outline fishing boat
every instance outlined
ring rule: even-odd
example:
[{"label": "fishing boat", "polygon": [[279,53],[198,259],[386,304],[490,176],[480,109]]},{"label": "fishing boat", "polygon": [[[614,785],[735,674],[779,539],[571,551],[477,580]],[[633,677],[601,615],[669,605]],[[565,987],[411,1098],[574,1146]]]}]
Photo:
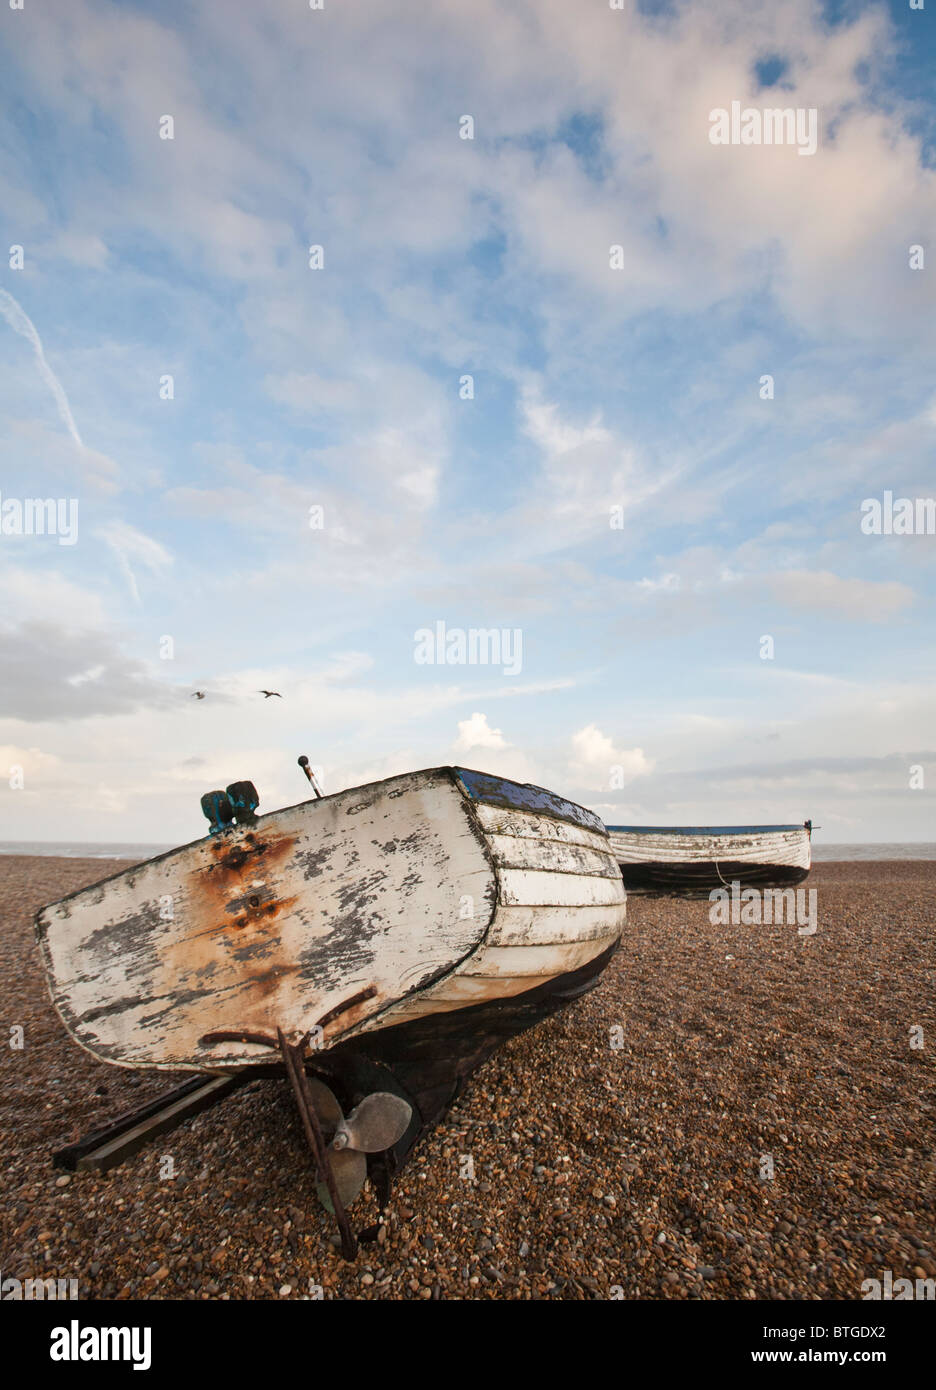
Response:
[{"label": "fishing boat", "polygon": [[201,798],[211,824],[209,836],[128,869],[44,908],[37,916],[37,935],[53,1002],[72,1038],[97,1057],[119,1066],[221,1074],[285,1072],[292,1084],[318,1170],[320,1194],[346,1232],[344,1212],[370,1173],[382,1195],[419,1136],[441,1117],[473,1070],[504,1040],[593,987],[619,941],[625,918],[625,886],[600,817],[546,790],[459,767],[434,767],[322,797],[306,759],[300,759],[316,798],[261,816],[254,784],[244,781]]},{"label": "fishing boat", "polygon": [[625,887],[629,893],[686,896],[707,896],[712,890],[738,882],[743,886],[766,888],[794,886],[805,878],[811,866],[811,820],[801,824],[758,826],[675,827],[634,826],[607,826],[612,850],[618,861]]}]

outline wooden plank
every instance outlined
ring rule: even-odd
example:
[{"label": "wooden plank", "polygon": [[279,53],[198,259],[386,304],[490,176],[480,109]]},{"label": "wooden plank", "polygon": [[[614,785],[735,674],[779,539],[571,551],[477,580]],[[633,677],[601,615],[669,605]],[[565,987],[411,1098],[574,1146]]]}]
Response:
[{"label": "wooden plank", "polygon": [[606,842],[599,850],[552,840],[543,840],[526,837],[489,834],[489,842],[495,864],[502,869],[548,870],[552,872],[620,879],[620,869]]},{"label": "wooden plank", "polygon": [[496,978],[516,982],[517,992],[526,987],[521,983],[527,976],[553,978],[580,968],[607,948],[607,938],[594,938],[547,945],[487,946],[470,958],[461,972],[452,978],[456,983],[462,979]]},{"label": "wooden plank", "polygon": [[173,1100],[182,1098],[204,1084],[204,1076],[194,1076],[171,1092],[166,1093],[145,1105],[119,1116],[108,1124],[90,1132],[77,1142],[52,1152],[53,1167],[74,1170],[78,1159],[118,1133],[129,1129],[163,1108]]},{"label": "wooden plank", "polygon": [[[106,1171],[132,1156],[153,1139],[171,1130],[216,1103],[250,1078],[240,1074],[222,1077],[198,1078],[196,1088],[182,1087],[164,1097],[160,1109],[144,1108],[152,1111],[132,1127],[121,1130],[81,1155],[72,1166],[80,1171]],[[186,1095],[177,1094],[185,1089]]]},{"label": "wooden plank", "polygon": [[499,907],[495,921],[486,938],[485,947],[508,945],[533,946],[602,939],[613,940],[620,935],[623,927],[625,910],[603,904],[570,907],[549,907],[528,905]]},{"label": "wooden plank", "polygon": [[475,807],[478,820],[487,834],[558,841],[607,852],[608,848],[608,836],[603,830],[599,832],[545,816],[479,804]]},{"label": "wooden plank", "polygon": [[499,869],[498,874],[499,900],[505,906],[541,905],[548,907],[568,907],[602,905],[613,907],[625,904],[625,893],[619,873],[614,877],[605,877],[567,873],[555,873],[547,870]]}]

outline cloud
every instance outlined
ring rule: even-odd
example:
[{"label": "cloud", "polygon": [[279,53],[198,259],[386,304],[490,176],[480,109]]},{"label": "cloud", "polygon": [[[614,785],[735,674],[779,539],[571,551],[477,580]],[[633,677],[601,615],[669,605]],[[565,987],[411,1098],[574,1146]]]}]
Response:
[{"label": "cloud", "polygon": [[611,738],[603,734],[593,722],[574,733],[571,740],[573,751],[573,768],[578,775],[591,777],[596,773],[600,774],[597,786],[607,787],[614,776],[616,785],[647,775],[653,770],[653,761],[646,756],[641,748],[625,749],[616,747]]},{"label": "cloud", "polygon": [[608,534],[612,507],[619,508],[624,516],[658,492],[673,475],[675,469],[651,469],[639,460],[637,452],[602,423],[600,412],[594,412],[589,420],[577,424],[568,419],[557,402],[545,400],[543,383],[531,376],[524,379],[519,398],[520,427],[541,452],[541,473],[532,503],[524,503],[508,522],[541,550],[554,546],[557,526],[566,546],[596,533]]},{"label": "cloud", "polygon": [[476,748],[495,749],[503,749],[508,746],[500,730],[489,728],[486,714],[475,712],[468,719],[458,722],[458,736],[453,746],[460,753]]},{"label": "cloud", "polygon": [[638,581],[638,587],[649,594],[658,592],[671,593],[679,592],[681,585],[679,573],[668,572],[656,579],[645,577]]},{"label": "cloud", "polygon": [[63,627],[51,619],[9,628],[0,633],[3,659],[0,663],[0,710],[5,717],[33,722],[51,720],[68,721],[96,715],[121,715],[145,708],[153,710],[169,707],[178,692],[152,677],[143,663],[125,654],[110,634]]},{"label": "cloud", "polygon": [[32,346],[40,373],[54,399],[61,419],[73,440],[82,451],[84,446],[73,417],[66,394],[57,377],[47,362],[40,337],[32,321],[14,298],[5,290],[0,287],[0,312],[13,330],[27,339]]},{"label": "cloud", "polygon": [[101,238],[91,233],[65,232],[56,239],[52,247],[53,252],[77,266],[103,271],[107,266],[110,254],[108,248]]},{"label": "cloud", "polygon": [[[126,9],[102,11],[74,0],[67,19],[22,36],[18,54],[51,106],[81,129],[103,108],[121,133],[130,189],[93,182],[88,201],[101,223],[129,217],[149,232],[163,209],[164,235],[186,264],[269,289],[283,263],[304,261],[309,240],[326,244],[326,268],[297,293],[326,321],[330,267],[353,268],[368,312],[410,289],[412,259],[454,258],[465,275],[464,253],[493,233],[503,239],[504,292],[538,287],[546,324],[558,328],[564,291],[586,296],[597,314],[642,313],[658,305],[690,313],[766,287],[786,312],[813,327],[842,318],[869,332],[917,319],[918,296],[933,294],[922,275],[912,287],[900,256],[881,259],[893,226],[930,226],[936,180],[921,158],[909,101],[881,81],[898,50],[898,28],[878,5],[833,26],[810,0],[791,0],[780,13],[739,1],[647,14],[637,4],[609,16],[606,6],[582,15],[565,4],[520,3],[510,13],[496,0],[482,0],[465,11],[450,5],[427,27],[418,4],[404,3],[382,19],[345,6],[330,20],[327,59],[307,10],[262,14],[206,3],[184,30]],[[767,51],[786,56],[784,103],[821,109],[821,145],[812,159],[787,148],[712,147],[708,112],[733,100],[764,105],[754,68]],[[316,75],[318,140],[307,140],[302,88],[281,82],[284,52]],[[477,117],[476,140],[461,142],[444,93],[470,91]],[[423,286],[449,324],[448,339],[469,336],[440,285]],[[155,134],[155,108],[175,113],[177,138],[160,147]],[[608,246],[625,244],[627,270],[609,271]],[[218,99],[235,73],[238,110]],[[588,140],[568,133],[576,116],[593,126]],[[355,72],[355,103],[347,108],[347,72]]]},{"label": "cloud", "polygon": [[133,597],[138,604],[141,600],[133,565],[141,566],[151,574],[158,576],[164,573],[172,564],[172,556],[161,544],[128,523],[120,520],[114,520],[100,527],[95,534],[105,541],[115,556]]},{"label": "cloud", "polygon": [[826,571],[790,571],[770,577],[769,585],[779,600],[794,607],[832,612],[857,620],[863,619],[875,622],[883,622],[901,612],[913,602],[913,589],[898,581],[876,581],[842,577]]},{"label": "cloud", "polygon": [[32,790],[32,783],[36,780],[40,780],[45,776],[54,775],[61,766],[61,761],[58,757],[35,746],[26,747],[12,744],[0,745],[0,767],[4,780],[10,775],[9,770],[15,766],[22,768],[24,777],[24,787],[18,790]]},{"label": "cloud", "polygon": [[596,414],[590,422],[582,426],[576,426],[561,420],[557,404],[544,402],[537,387],[529,382],[524,389],[521,401],[524,431],[539,445],[551,462],[565,455],[572,454],[592,444],[607,445],[613,441],[612,433],[600,423],[600,415]]},{"label": "cloud", "polygon": [[354,380],[327,376],[319,372],[302,373],[292,370],[278,377],[271,375],[264,380],[264,387],[273,399],[298,411],[310,414],[329,414],[337,411],[346,412],[357,409],[366,403],[371,403],[372,399],[363,382]]},{"label": "cloud", "polygon": [[0,584],[4,597],[4,608],[7,614],[13,614],[21,622],[41,621],[53,614],[62,625],[86,628],[101,628],[107,625],[106,609],[100,594],[69,579],[60,572],[40,569],[37,565],[27,566],[6,565],[0,568]]}]

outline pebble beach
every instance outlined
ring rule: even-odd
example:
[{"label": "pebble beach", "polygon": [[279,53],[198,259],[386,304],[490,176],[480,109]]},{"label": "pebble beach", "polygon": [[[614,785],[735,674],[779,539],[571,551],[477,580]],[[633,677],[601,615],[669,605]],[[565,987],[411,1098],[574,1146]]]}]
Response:
[{"label": "pebble beach", "polygon": [[[371,1228],[354,1265],[341,1260],[333,1224],[315,1200],[313,1172],[287,1082],[257,1079],[105,1174],[53,1169],[51,1152],[179,1084],[185,1074],[136,1072],[103,1064],[71,1042],[48,997],[31,924],[36,908],[127,866],[119,861],[0,855],[0,1143],[0,1268],[3,1277],[77,1279],[81,1298],[260,1299],[860,1299],[867,1278],[936,1278],[936,861],[822,862],[802,886],[817,890],[818,931],[805,937],[793,926],[711,925],[708,902],[631,897],[622,945],[594,991],[504,1047],[476,1073],[462,1099],[416,1149],[382,1218],[369,1189],[351,1211],[356,1230]],[[6,1045],[17,1025],[24,1030],[22,1049]]]}]

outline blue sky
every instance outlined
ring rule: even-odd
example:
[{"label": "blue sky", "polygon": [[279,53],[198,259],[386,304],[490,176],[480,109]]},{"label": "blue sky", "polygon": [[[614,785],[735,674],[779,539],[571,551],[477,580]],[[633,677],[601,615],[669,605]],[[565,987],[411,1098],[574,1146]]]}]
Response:
[{"label": "blue sky", "polygon": [[[307,752],[331,789],[452,760],[541,783],[594,807],[608,822],[818,821],[826,841],[934,839],[934,536],[864,536],[859,507],[867,496],[933,496],[936,125],[932,95],[936,6],[779,4],[433,3],[222,5],[31,1],[0,14],[4,102],[0,151],[0,485],[3,498],[78,498],[79,541],[0,533],[0,768],[23,768],[22,788],[0,777],[1,838],[190,840],[201,832],[200,792],[251,776],[266,810],[302,797],[296,755]],[[709,112],[732,103],[817,109],[819,149],[711,145]],[[433,624],[522,631],[523,669],[416,663],[414,633]],[[910,246],[924,245],[926,268],[909,269]],[[324,247],[324,268],[309,269],[309,246]],[[11,246],[23,246],[23,268],[6,267]],[[309,528],[309,507],[324,507],[324,527]],[[19,313],[42,341],[43,366]]]}]

